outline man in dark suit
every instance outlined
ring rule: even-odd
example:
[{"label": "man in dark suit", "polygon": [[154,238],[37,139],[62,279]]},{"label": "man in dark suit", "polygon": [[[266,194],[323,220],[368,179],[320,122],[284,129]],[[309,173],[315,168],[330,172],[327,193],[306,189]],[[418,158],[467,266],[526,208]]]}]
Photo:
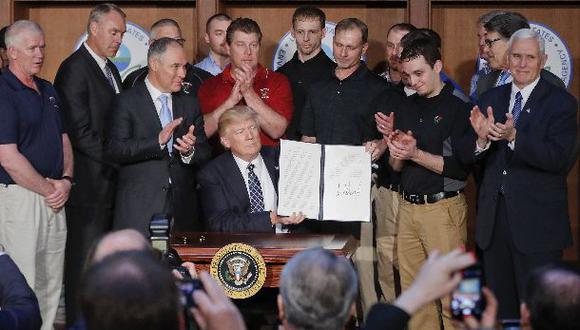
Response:
[{"label": "man in dark suit", "polygon": [[206,142],[203,120],[196,97],[182,92],[182,83],[185,76],[187,60],[183,46],[173,38],[160,38],[151,45],[148,52],[148,62],[149,72],[145,80],[119,95],[114,102],[110,124],[109,145],[108,152],[112,161],[121,165],[117,188],[113,229],[133,228],[147,236],[150,219],[155,213],[168,213],[174,215],[176,231],[201,231],[202,227],[198,220],[195,172],[210,155],[209,148]]},{"label": "man in dark suit", "polygon": [[[480,97],[479,107],[472,110],[470,120],[473,128],[463,140],[461,153],[464,163],[484,158],[484,178],[480,189],[476,233],[477,244],[483,250],[484,274],[488,285],[499,297],[499,319],[519,318],[519,305],[524,294],[524,283],[532,269],[561,258],[563,249],[572,243],[568,214],[566,178],[574,158],[574,152],[577,135],[577,101],[565,90],[547,82],[539,73],[546,60],[542,37],[530,29],[522,29],[513,34],[508,45],[508,63],[514,82],[491,90]],[[486,117],[479,109],[487,112]]]},{"label": "man in dark suit", "polygon": [[122,88],[120,75],[114,64],[106,58],[115,56],[120,46],[125,29],[125,15],[121,9],[113,4],[98,4],[90,13],[87,26],[88,38],[79,48],[62,63],[55,77],[55,86],[62,102],[62,115],[72,143],[75,162],[75,184],[71,190],[70,198],[66,206],[66,213],[68,230],[65,263],[66,303],[67,325],[71,326],[76,318],[76,288],[87,251],[94,241],[110,229],[116,179],[116,170],[112,164],[104,160],[103,149],[107,119],[113,98]]},{"label": "man in dark suit", "polygon": [[[515,12],[508,12],[496,16],[490,19],[484,26],[486,33],[483,50],[488,58],[488,62],[492,71],[480,78],[476,87],[476,94],[478,98],[485,92],[491,89],[508,83],[512,81],[512,75],[508,67],[508,60],[507,49],[508,42],[513,33],[520,29],[530,28],[529,24],[526,18],[519,13]],[[552,73],[542,68],[540,75],[547,81],[560,87],[565,88],[563,81]]]},{"label": "man in dark suit", "polygon": [[211,162],[198,174],[204,219],[208,230],[222,232],[283,232],[288,231],[281,226],[297,224],[303,221],[304,217],[301,213],[286,217],[281,217],[276,214],[277,190],[278,177],[276,159],[271,153],[265,152],[262,147],[259,135],[260,130],[257,117],[257,113],[247,106],[237,106],[226,111],[220,116],[218,124],[218,131],[222,145],[229,150],[219,156]]},{"label": "man in dark suit", "polygon": [[9,330],[35,330],[39,329],[42,323],[38,301],[33,291],[27,283],[25,278],[11,258],[4,252],[4,248],[0,243],[0,268],[2,271],[2,276],[0,276],[0,329]]},{"label": "man in dark suit", "polygon": [[[167,37],[174,39],[183,45],[185,43],[185,39],[183,39],[181,30],[178,24],[174,19],[165,18],[155,22],[151,27],[149,44],[152,44],[156,40]],[[197,95],[197,92],[203,81],[213,76],[211,73],[196,67],[189,63],[186,63],[186,75],[183,81],[182,90],[186,93]],[[123,81],[123,88],[128,89],[143,81],[148,73],[148,67],[146,66],[130,73]]]}]

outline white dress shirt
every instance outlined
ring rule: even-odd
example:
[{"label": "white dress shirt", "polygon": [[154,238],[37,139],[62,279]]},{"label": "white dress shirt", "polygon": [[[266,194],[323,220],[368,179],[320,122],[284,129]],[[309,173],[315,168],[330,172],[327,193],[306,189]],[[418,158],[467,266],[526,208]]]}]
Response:
[{"label": "white dress shirt", "polygon": [[[255,165],[254,172],[259,179],[262,190],[264,205],[264,211],[274,211],[277,207],[277,194],[271,178],[262,156],[259,153],[258,156],[250,162],[248,162],[234,155],[233,156],[236,163],[244,180],[245,185],[249,195],[250,195],[249,186],[248,167],[250,163]],[[284,233],[289,231],[282,228],[282,225],[278,224],[276,226],[276,233]]]},{"label": "white dress shirt", "polygon": [[[95,60],[105,76],[106,77],[107,77],[106,66],[107,66],[107,62],[106,58],[103,58],[98,55],[84,42],[83,45],[88,51],[89,53]],[[112,75],[113,78],[113,82],[115,89],[117,95],[120,91],[116,81]],[[112,74],[112,70],[111,73]]]},{"label": "white dress shirt", "polygon": [[[154,87],[146,76],[145,81],[146,87],[153,101],[158,116],[159,118],[162,106],[161,100],[158,98],[162,95],[167,95],[168,105],[171,116],[173,119],[172,102],[172,95],[169,93],[164,93],[160,91],[155,87]],[[196,148],[192,148],[192,152],[187,156],[181,155],[181,160],[182,158],[183,163],[188,164],[190,163],[193,157]],[[160,145],[161,149],[165,149],[166,145]]]}]

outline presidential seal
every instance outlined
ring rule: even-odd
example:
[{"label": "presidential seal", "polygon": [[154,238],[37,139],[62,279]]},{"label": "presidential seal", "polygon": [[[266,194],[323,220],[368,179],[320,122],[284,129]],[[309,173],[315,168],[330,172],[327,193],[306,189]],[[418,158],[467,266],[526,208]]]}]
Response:
[{"label": "presidential seal", "polygon": [[[137,24],[127,21],[126,24],[126,33],[124,34],[122,43],[115,57],[111,58],[110,59],[118,69],[122,79],[123,79],[131,72],[147,65],[147,53],[149,46],[149,33]],[[77,50],[87,38],[87,33],[85,32],[79,39],[76,44],[74,50]]]},{"label": "presidential seal", "polygon": [[571,54],[564,40],[553,30],[547,26],[540,23],[530,21],[529,23],[531,28],[539,34],[545,40],[545,52],[548,56],[544,69],[549,71],[559,77],[567,87],[569,87],[572,79],[573,72],[572,59]]},{"label": "presidential seal", "polygon": [[266,278],[266,266],[262,257],[254,247],[240,243],[232,243],[221,248],[212,259],[210,270],[212,277],[218,281],[222,286],[227,296],[233,299],[246,299],[256,294],[262,287]]}]

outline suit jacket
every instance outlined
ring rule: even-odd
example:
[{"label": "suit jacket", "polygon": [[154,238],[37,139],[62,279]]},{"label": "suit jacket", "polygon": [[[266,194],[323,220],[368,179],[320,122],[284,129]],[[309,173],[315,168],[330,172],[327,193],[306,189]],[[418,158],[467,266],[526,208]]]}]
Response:
[{"label": "suit jacket", "polygon": [[158,134],[163,129],[153,101],[144,81],[134,87],[118,95],[114,102],[112,119],[110,122],[109,147],[107,151],[111,159],[120,165],[113,224],[113,229],[134,228],[148,236],[148,225],[153,214],[172,211],[175,221],[174,228],[178,231],[198,231],[202,229],[199,220],[195,173],[209,157],[210,151],[206,141],[203,120],[197,99],[194,95],[188,95],[181,92],[172,94],[172,107],[174,119],[183,117],[183,122],[175,129],[173,137],[174,141],[187,133],[189,126],[193,124],[196,140],[194,156],[189,164],[184,164],[178,151],[174,147],[172,158],[165,147],[162,151],[158,141]]},{"label": "suit jacket", "polygon": [[[268,211],[254,213],[250,213],[250,200],[244,180],[231,151],[227,151],[210,162],[198,175],[198,179],[200,186],[200,193],[204,218],[207,230],[221,232],[274,232]],[[261,153],[275,188],[277,191],[278,174],[276,167],[276,158]]]},{"label": "suit jacket", "polygon": [[[62,117],[73,147],[75,184],[72,188],[67,206],[98,207],[111,208],[113,204],[114,193],[116,181],[116,171],[114,165],[106,161],[104,157],[104,147],[107,122],[115,93],[101,69],[85,47],[81,45],[78,50],[69,56],[60,66],[55,77],[54,85],[62,101]],[[113,63],[108,61],[118,87],[122,88],[121,78],[118,71]]]},{"label": "suit jacket", "polygon": [[[531,253],[561,250],[572,243],[568,213],[566,180],[575,149],[578,128],[577,123],[578,102],[567,91],[552,84],[541,78],[523,107],[516,128],[515,150],[511,151],[506,141],[492,142],[489,149],[477,157],[484,162],[484,176],[479,193],[476,232],[477,243],[484,250],[490,245],[492,237],[500,188],[503,186],[504,195],[511,234],[517,249],[523,253]],[[496,122],[505,122],[508,110],[512,83],[492,89],[481,96],[479,104],[480,110],[492,106]],[[476,136],[471,129],[463,140],[460,155],[465,162],[473,162],[477,159],[474,155]]]},{"label": "suit jacket", "polygon": [[[495,87],[495,85],[499,77],[501,70],[494,70],[479,79],[476,86],[476,94],[478,98],[484,93],[489,90]],[[564,82],[558,77],[549,71],[544,69],[542,69],[540,74],[542,78],[551,83],[562,88],[566,89]]]},{"label": "suit jacket", "polygon": [[[191,94],[196,95],[202,83],[207,79],[208,79],[214,76],[211,73],[196,67],[189,63],[187,63],[186,68],[186,75],[183,81],[190,83],[192,86]],[[148,66],[146,66],[132,72],[124,79],[123,84],[123,89],[128,89],[134,86],[138,83],[144,81],[144,80],[148,73]]]},{"label": "suit jacket", "polygon": [[26,280],[16,265],[8,255],[2,255],[0,258],[0,270],[2,275],[0,277],[0,329],[7,330],[34,330],[39,329],[42,323],[38,302],[34,293],[27,283]]}]

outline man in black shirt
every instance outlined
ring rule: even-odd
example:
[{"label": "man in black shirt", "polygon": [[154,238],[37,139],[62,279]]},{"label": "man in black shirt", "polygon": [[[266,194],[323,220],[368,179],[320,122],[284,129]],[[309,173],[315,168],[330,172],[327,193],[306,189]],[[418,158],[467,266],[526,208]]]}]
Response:
[{"label": "man in black shirt", "polygon": [[[330,78],[313,84],[309,91],[302,115],[301,127],[303,136],[302,141],[314,143],[352,145],[370,145],[369,141],[374,138],[376,131],[372,117],[375,110],[373,106],[373,100],[388,90],[388,83],[370,71],[360,59],[367,49],[368,28],[365,23],[355,18],[348,18],[341,21],[336,25],[333,43],[333,52],[337,65]],[[356,222],[325,222],[321,226],[321,231],[327,233],[341,233],[350,234],[361,240],[360,246],[354,258],[356,266],[360,274],[362,307],[365,310],[377,300],[374,284],[372,229],[372,223],[366,223],[362,226]],[[374,145],[368,148],[375,160],[378,155],[378,149]]]},{"label": "man in black shirt", "polygon": [[[403,77],[417,93],[410,96],[411,106],[397,113],[395,120],[396,131],[389,135],[388,144],[391,167],[401,173],[402,200],[399,206],[397,248],[402,290],[408,289],[428,255],[435,249],[445,254],[466,242],[467,205],[462,191],[469,171],[456,158],[456,142],[469,126],[469,106],[467,97],[459,92],[449,83],[443,83],[439,74],[442,69],[441,54],[435,43],[430,38],[418,38],[405,47],[401,55],[401,66]],[[445,329],[452,329],[450,314],[443,308],[442,316],[434,303],[420,310],[410,322],[409,329],[440,329],[441,321]],[[442,303],[444,307],[449,303],[446,297]]]},{"label": "man in black shirt", "polygon": [[335,67],[335,63],[325,54],[321,47],[321,43],[326,33],[325,23],[326,17],[324,12],[317,7],[307,6],[303,6],[296,9],[292,18],[292,28],[291,33],[296,41],[297,50],[292,59],[282,66],[278,71],[286,76],[290,80],[292,87],[294,110],[291,121],[286,131],[286,138],[293,140],[300,140],[302,135],[300,131],[301,114],[305,103],[308,90],[313,83],[331,78],[332,73]]}]

